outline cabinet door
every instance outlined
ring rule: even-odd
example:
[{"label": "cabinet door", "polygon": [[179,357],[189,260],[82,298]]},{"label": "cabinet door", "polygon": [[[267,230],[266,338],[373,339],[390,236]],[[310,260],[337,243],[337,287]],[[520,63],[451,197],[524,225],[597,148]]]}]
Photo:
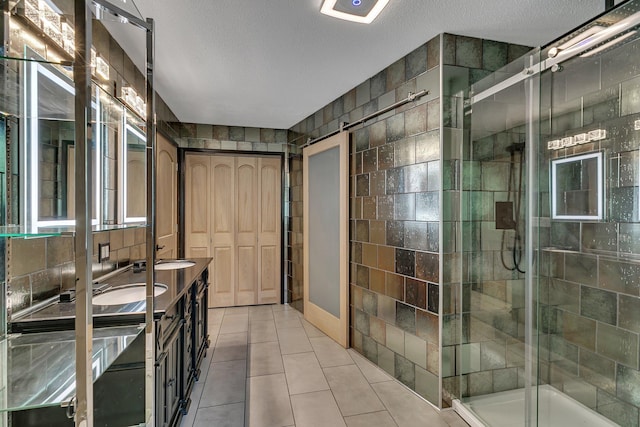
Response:
[{"label": "cabinet door", "polygon": [[177,203],[178,199],[177,190],[177,147],[173,145],[170,141],[161,135],[157,133],[157,167],[156,171],[157,181],[157,203],[156,210],[157,214],[156,218],[157,230],[157,244],[159,248],[157,254],[157,258],[172,259],[177,258],[177,221],[178,212]]},{"label": "cabinet door", "polygon": [[165,391],[166,387],[166,377],[165,364],[161,363],[156,366],[156,386],[155,384],[156,392],[156,411],[155,409],[156,417],[155,424],[158,426],[165,426],[168,422],[168,412],[166,395]]},{"label": "cabinet door", "polygon": [[182,351],[180,336],[182,334],[177,334],[175,339],[171,343],[168,349],[167,366],[166,364],[167,376],[166,388],[165,392],[167,397],[167,406],[169,410],[169,417],[172,425],[178,414],[181,402],[181,385],[182,359],[181,355]]},{"label": "cabinet door", "polygon": [[259,233],[258,244],[258,276],[257,287],[259,304],[280,303],[281,274],[281,163],[279,158],[259,158],[259,164],[258,194],[259,200],[258,229]]},{"label": "cabinet door", "polygon": [[237,223],[236,232],[236,275],[237,279],[235,305],[247,305],[256,304],[257,300],[256,284],[257,276],[257,260],[258,222],[257,218],[258,210],[257,171],[258,158],[254,157],[237,157],[236,176],[237,181],[236,194],[237,207],[236,212]]}]

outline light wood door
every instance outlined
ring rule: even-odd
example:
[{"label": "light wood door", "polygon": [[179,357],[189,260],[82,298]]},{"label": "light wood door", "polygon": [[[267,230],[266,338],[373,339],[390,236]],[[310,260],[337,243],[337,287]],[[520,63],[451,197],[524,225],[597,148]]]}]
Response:
[{"label": "light wood door", "polygon": [[256,285],[258,277],[257,273],[258,211],[257,165],[258,157],[241,157],[237,159],[237,186],[236,193],[237,197],[236,260],[237,277],[235,305],[248,305],[257,303],[257,292]]},{"label": "light wood door", "polygon": [[235,305],[236,271],[236,242],[235,229],[236,215],[235,192],[236,183],[235,172],[235,162],[233,157],[214,156],[209,158],[212,172],[210,184],[212,201],[205,214],[211,216],[211,255],[214,259],[213,264],[212,287],[209,293],[209,307],[231,306]]},{"label": "light wood door", "polygon": [[174,259],[178,257],[177,246],[178,203],[177,189],[178,185],[177,156],[177,147],[171,143],[168,139],[157,133],[157,138],[156,183],[157,187],[156,196],[156,210],[157,238],[156,238],[158,249],[157,254],[157,258],[162,259]]},{"label": "light wood door", "polygon": [[211,268],[211,285],[209,295],[209,307],[261,304],[279,302],[281,293],[281,164],[279,158],[216,156],[189,153],[186,157],[185,240],[187,257],[210,256],[214,258]]},{"label": "light wood door", "polygon": [[258,250],[259,255],[257,268],[259,277],[258,298],[261,304],[272,303],[278,303],[280,299],[281,280],[280,276],[281,254],[281,163],[279,158],[260,158],[258,164],[259,183],[258,220],[259,241]]},{"label": "light wood door", "polygon": [[348,132],[343,132],[303,149],[303,196],[304,272],[304,315],[306,319],[344,347],[348,347],[349,312],[348,275]]}]

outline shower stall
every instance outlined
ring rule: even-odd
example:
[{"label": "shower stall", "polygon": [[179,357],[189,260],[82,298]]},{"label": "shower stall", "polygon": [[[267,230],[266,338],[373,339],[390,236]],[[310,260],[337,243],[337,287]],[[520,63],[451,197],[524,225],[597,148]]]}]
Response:
[{"label": "shower stall", "polygon": [[452,405],[473,426],[638,426],[640,422],[640,38],[640,0],[624,3],[548,46],[534,51],[472,86],[464,111],[465,138],[461,155],[461,238],[457,342],[454,351],[455,400]]}]

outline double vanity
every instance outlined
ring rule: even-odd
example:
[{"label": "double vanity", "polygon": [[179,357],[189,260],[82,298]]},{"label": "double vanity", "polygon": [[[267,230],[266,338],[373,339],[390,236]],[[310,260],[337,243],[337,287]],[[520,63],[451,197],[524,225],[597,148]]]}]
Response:
[{"label": "double vanity", "polygon": [[[75,305],[73,292],[69,292],[42,308],[11,319],[9,337],[0,343],[7,373],[0,393],[13,425],[73,426],[73,421],[67,417],[67,408],[75,392]],[[145,319],[146,273],[144,264],[132,264],[101,278],[93,283],[93,346],[94,414],[96,425],[135,425],[144,423],[145,407],[144,323]],[[207,327],[208,266],[211,258],[195,258],[190,260],[160,261],[155,266],[156,281],[154,302],[156,391],[155,408],[155,426],[175,426],[189,409],[191,388],[199,378],[199,368],[209,345]]]}]

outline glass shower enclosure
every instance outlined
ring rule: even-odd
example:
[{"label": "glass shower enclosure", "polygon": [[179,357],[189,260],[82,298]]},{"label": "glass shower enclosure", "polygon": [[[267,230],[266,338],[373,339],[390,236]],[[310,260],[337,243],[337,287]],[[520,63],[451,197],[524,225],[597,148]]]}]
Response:
[{"label": "glass shower enclosure", "polygon": [[506,426],[640,425],[640,79],[640,0],[628,1],[545,48],[535,50],[473,86],[465,110],[465,138],[462,156],[462,224],[460,324],[455,367],[460,397],[453,405],[471,425]]}]

